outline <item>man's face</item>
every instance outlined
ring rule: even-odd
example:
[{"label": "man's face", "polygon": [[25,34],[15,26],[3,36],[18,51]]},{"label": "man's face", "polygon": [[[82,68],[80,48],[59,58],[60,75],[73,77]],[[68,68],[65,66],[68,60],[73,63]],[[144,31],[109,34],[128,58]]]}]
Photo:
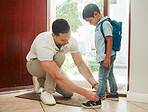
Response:
[{"label": "man's face", "polygon": [[71,34],[70,30],[68,33],[59,33],[59,35],[57,36],[55,36],[55,41],[56,45],[61,46],[63,46],[69,43],[69,39]]}]

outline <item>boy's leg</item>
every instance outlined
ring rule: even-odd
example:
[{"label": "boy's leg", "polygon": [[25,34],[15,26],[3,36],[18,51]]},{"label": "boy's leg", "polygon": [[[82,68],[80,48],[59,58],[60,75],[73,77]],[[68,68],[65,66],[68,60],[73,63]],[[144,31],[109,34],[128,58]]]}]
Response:
[{"label": "boy's leg", "polygon": [[98,95],[101,100],[102,100],[104,95],[105,95],[106,88],[108,75],[110,70],[110,68],[105,68],[103,65],[104,61],[102,62],[100,62],[99,73],[99,79],[98,83],[99,81],[97,92],[96,94]]},{"label": "boy's leg", "polygon": [[109,72],[110,74],[112,70],[113,72],[113,64],[116,57],[116,55],[112,56],[111,55],[110,61],[111,59],[110,68],[105,68],[103,65],[104,61],[100,62],[99,75],[99,83],[97,91],[97,95],[100,97],[101,101],[105,93],[107,82],[108,76],[109,78]]},{"label": "boy's leg", "polygon": [[113,71],[113,67],[112,65],[108,78],[110,89],[110,93],[112,94],[116,94],[117,92],[117,86],[116,82]]},{"label": "boy's leg", "polygon": [[[105,94],[106,89],[107,81],[111,67],[112,67],[113,61],[112,62],[111,60],[110,68],[105,68],[103,65],[104,61],[102,61],[101,63],[100,61],[99,75],[99,79],[98,83],[99,81],[97,92],[96,93],[99,97],[100,98],[99,101],[96,102],[92,101],[87,101],[86,103],[82,103],[82,106],[85,108],[100,108],[101,106],[101,101],[103,98]],[[111,59],[112,60],[112,56]]]},{"label": "boy's leg", "polygon": [[[115,64],[112,64],[109,74],[108,79],[110,87],[110,93],[106,95],[106,99],[117,100],[119,99],[117,91],[118,89],[117,88],[117,84],[114,76],[113,69],[113,65]],[[114,61],[116,57],[117,56],[112,56],[111,61],[114,62]]]},{"label": "boy's leg", "polygon": [[101,100],[102,100],[105,93],[107,81],[107,76],[109,75],[107,75],[109,72],[109,68],[105,68],[103,65],[103,62],[100,63],[99,74],[99,79],[98,83],[99,81],[97,92],[96,93],[99,97],[99,101],[93,102],[95,101],[88,100],[87,102],[83,103],[82,102],[82,107],[87,108],[101,108],[102,104],[101,105]]}]

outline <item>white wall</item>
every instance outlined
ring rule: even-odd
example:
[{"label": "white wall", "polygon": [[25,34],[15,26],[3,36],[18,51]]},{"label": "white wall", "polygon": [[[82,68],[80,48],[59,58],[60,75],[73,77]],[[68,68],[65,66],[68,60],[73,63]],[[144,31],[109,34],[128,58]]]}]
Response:
[{"label": "white wall", "polygon": [[128,100],[143,102],[147,102],[148,104],[148,5],[148,0],[131,0],[131,43],[130,50],[131,48],[130,57],[130,76],[129,91],[127,97]]}]

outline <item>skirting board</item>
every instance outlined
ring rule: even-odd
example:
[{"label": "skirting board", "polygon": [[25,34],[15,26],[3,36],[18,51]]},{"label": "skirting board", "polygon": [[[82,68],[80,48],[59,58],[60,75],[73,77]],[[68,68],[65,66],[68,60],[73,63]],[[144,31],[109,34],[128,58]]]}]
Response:
[{"label": "skirting board", "polygon": [[148,94],[139,93],[129,92],[127,94],[127,99],[128,101],[132,101],[141,102],[148,103]]}]

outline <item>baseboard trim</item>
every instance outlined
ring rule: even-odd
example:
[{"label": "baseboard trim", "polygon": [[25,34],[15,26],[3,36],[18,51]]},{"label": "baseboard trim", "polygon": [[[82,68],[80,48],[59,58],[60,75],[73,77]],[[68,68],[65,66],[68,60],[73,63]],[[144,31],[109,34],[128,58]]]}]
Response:
[{"label": "baseboard trim", "polygon": [[0,88],[0,92],[8,91],[19,90],[24,89],[28,89],[33,88],[33,85],[29,85],[27,86],[23,86],[11,87],[4,88]]},{"label": "baseboard trim", "polygon": [[128,92],[127,95],[127,99],[128,101],[132,101],[141,102],[148,103],[148,94],[138,93],[132,92]]}]

